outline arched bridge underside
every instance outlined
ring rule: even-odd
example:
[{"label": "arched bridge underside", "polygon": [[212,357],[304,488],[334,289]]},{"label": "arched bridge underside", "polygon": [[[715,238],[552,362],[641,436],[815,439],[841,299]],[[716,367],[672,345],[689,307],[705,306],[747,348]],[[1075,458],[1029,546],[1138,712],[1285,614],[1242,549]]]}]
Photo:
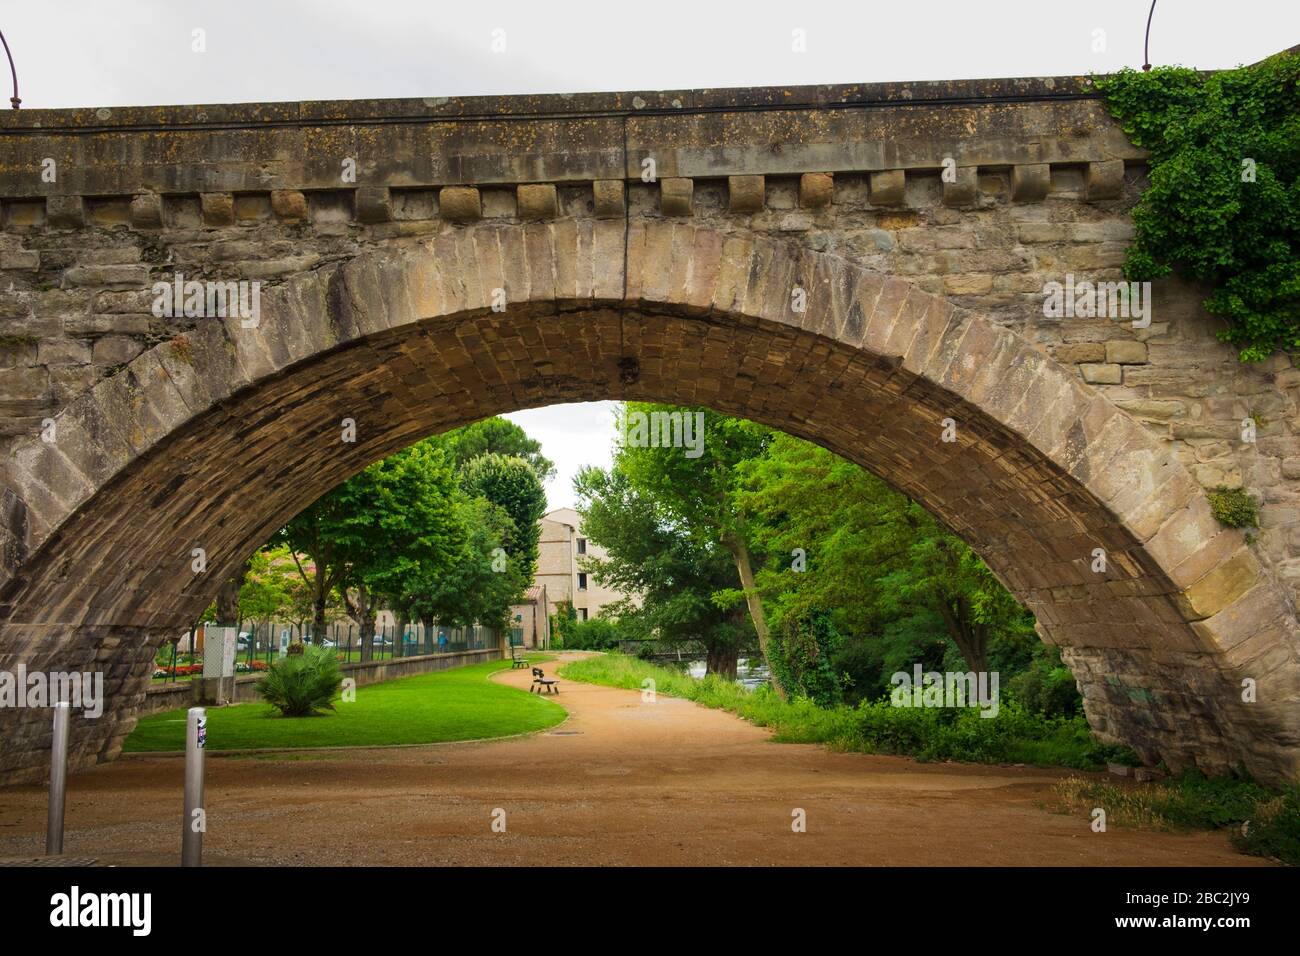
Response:
[{"label": "arched bridge underside", "polygon": [[[303,272],[262,289],[260,324],[246,329],[238,318],[194,319],[187,330],[143,353],[58,413],[56,441],[24,440],[11,458],[4,495],[5,557],[0,607],[0,670],[104,670],[109,698],[103,718],[74,720],[74,757],[80,765],[116,755],[148,687],[155,649],[200,614],[225,576],[289,517],[364,466],[423,437],[491,414],[556,403],[616,398],[700,404],[797,434],[864,466],[922,503],[970,543],[1036,616],[1043,639],[1060,646],[1083,691],[1090,723],[1103,738],[1129,743],[1148,760],[1215,771],[1243,767],[1266,779],[1294,778],[1300,763],[1295,617],[1280,590],[1261,573],[1242,534],[1216,522],[1201,487],[1139,423],[1020,336],[917,286],[790,243],[670,221],[588,221],[464,227]],[[49,746],[48,711],[0,710],[0,771],[10,781],[39,775]],[[208,554],[208,572],[193,574],[190,553],[199,546]],[[357,423],[356,443],[340,441],[344,417]],[[794,287],[807,289],[807,311],[792,310]],[[1097,547],[1107,552],[1106,571],[1092,570]],[[494,290],[505,290],[505,311],[492,310]],[[948,418],[956,422],[956,441],[941,440]],[[1243,681],[1255,682],[1256,701],[1243,701]]]}]

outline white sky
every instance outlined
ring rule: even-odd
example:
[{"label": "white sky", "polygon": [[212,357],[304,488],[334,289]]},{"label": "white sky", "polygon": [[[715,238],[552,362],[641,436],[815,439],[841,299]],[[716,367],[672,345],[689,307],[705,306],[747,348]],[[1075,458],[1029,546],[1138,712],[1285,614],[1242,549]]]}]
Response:
[{"label": "white sky", "polygon": [[[856,0],[845,2],[564,0],[455,4],[431,0],[30,0],[0,6],[0,26],[15,56],[24,107],[37,108],[661,89],[1073,74],[1140,66],[1148,0],[927,0],[909,3]],[[1165,0],[1157,4],[1151,34],[1151,61],[1212,69],[1249,63],[1300,42],[1300,4],[1292,0]],[[561,472],[548,489],[551,508],[572,504],[571,477],[583,463],[608,465],[612,438],[612,404],[539,409],[509,416],[538,438]],[[791,49],[794,30],[805,31],[806,53]],[[205,53],[192,50],[195,29],[204,30]],[[505,52],[493,52],[493,40],[504,37]],[[10,96],[6,73],[0,103]]]}]

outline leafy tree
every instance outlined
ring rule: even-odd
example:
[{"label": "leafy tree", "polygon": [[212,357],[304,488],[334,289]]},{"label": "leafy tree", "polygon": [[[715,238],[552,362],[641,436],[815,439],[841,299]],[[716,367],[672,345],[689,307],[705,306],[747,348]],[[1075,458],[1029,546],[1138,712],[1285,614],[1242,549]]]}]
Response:
[{"label": "leafy tree", "polygon": [[746,517],[736,508],[740,463],[763,455],[774,433],[754,423],[719,415],[706,409],[630,402],[624,406],[624,431],[638,420],[631,416],[644,415],[653,423],[655,415],[703,416],[702,442],[698,450],[672,447],[652,447],[656,442],[624,441],[615,457],[615,468],[627,475],[630,485],[662,516],[662,520],[683,530],[700,549],[719,545],[730,555],[739,584],[717,590],[713,596],[725,609],[743,600],[771,676],[773,688],[781,698],[786,694],[779,675],[772,665],[769,630],[755,579]]},{"label": "leafy tree", "polygon": [[447,451],[458,469],[463,469],[473,460],[487,454],[495,454],[526,459],[542,483],[555,477],[555,464],[542,454],[540,442],[528,436],[522,427],[501,417],[492,417],[462,427],[449,432],[437,439]]},{"label": "leafy tree", "polygon": [[285,618],[298,623],[312,615],[311,594],[298,570],[294,559],[286,545],[263,547],[251,557],[239,595],[240,614],[247,619],[267,621],[273,618]]},{"label": "leafy tree", "polygon": [[452,626],[465,626],[477,623],[499,629],[507,627],[510,607],[521,600],[532,579],[532,568],[508,560],[501,543],[514,531],[513,521],[502,508],[483,498],[470,498],[462,494],[455,500],[456,521],[467,530],[461,546],[445,569],[440,562],[419,566],[404,581],[405,590],[394,603],[412,618],[421,620],[428,629],[435,621]]},{"label": "leafy tree", "polygon": [[[404,593],[406,580],[417,573],[427,577],[449,568],[453,557],[460,551],[465,530],[451,505],[457,490],[452,467],[436,444],[426,440],[375,463],[322,497],[287,525],[282,535],[313,598],[313,632],[319,641],[324,634],[326,601],[332,589],[337,589],[359,627],[363,659],[371,657],[374,622],[381,596]],[[309,578],[297,554],[307,554],[315,570]]]},{"label": "leafy tree", "polygon": [[843,641],[827,613],[820,611],[813,611],[799,617],[787,616],[773,633],[774,653],[773,659],[784,685],[790,690],[825,708],[841,703],[841,686],[844,680],[836,665],[834,659]]},{"label": "leafy tree", "polygon": [[460,471],[460,486],[470,495],[483,498],[501,508],[511,519],[512,527],[508,528],[501,545],[512,562],[517,562],[531,580],[538,557],[540,530],[539,522],[546,509],[546,497],[541,481],[531,465],[524,458],[487,453],[469,461]]},{"label": "leafy tree", "polygon": [[[709,536],[696,534],[640,489],[617,467],[609,472],[590,466],[579,471],[574,484],[585,535],[608,554],[604,559],[589,554],[581,566],[600,584],[635,596],[606,607],[605,613],[617,618],[621,635],[629,639],[653,639],[668,645],[699,641],[705,647],[707,672],[733,677],[736,673],[738,648],[754,635],[742,604],[719,605],[714,595],[735,587],[737,576],[731,555]],[[567,646],[568,634],[560,629]]]},{"label": "leafy tree", "polygon": [[[787,435],[777,436],[764,456],[742,463],[743,486],[736,499],[748,518],[755,545],[771,557],[758,576],[760,590],[769,597],[776,625],[786,628],[829,610],[829,624],[848,640],[838,653],[888,673],[917,660],[938,666],[945,653],[937,641],[950,639],[971,671],[989,670],[991,645],[1001,641],[1023,657],[1036,641],[1030,617],[971,549],[924,509],[861,468],[821,448]],[[869,648],[849,651],[848,643],[865,642]]]}]

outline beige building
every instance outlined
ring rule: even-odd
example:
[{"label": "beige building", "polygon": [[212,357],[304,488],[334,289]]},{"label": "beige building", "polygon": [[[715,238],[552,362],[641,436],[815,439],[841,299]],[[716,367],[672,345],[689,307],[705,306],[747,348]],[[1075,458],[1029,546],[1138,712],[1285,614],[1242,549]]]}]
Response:
[{"label": "beige building", "polygon": [[551,646],[551,634],[546,585],[537,584],[527,590],[523,604],[512,606],[508,639],[511,644],[528,648],[546,648]]},{"label": "beige building", "polygon": [[545,515],[540,521],[539,559],[534,584],[544,587],[548,616],[554,613],[560,602],[570,600],[580,621],[596,616],[600,609],[625,597],[623,593],[598,585],[592,576],[581,569],[582,558],[586,556],[605,557],[607,552],[589,541],[582,533],[579,514],[573,508],[559,508]]}]

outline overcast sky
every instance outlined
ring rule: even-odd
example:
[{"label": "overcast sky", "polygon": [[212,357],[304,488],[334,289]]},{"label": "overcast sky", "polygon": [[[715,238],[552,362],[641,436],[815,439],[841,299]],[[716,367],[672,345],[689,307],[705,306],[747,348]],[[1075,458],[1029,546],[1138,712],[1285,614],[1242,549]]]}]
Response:
[{"label": "overcast sky", "polygon": [[[31,0],[0,5],[0,26],[16,59],[23,106],[34,108],[662,89],[1074,74],[1141,66],[1148,0],[924,0],[920,2],[835,2],[568,0],[455,4],[433,0]],[[1212,69],[1251,63],[1300,41],[1300,4],[1293,0],[1165,0],[1157,4],[1151,32],[1151,61]],[[541,409],[509,416],[540,440],[560,472],[548,489],[551,508],[572,504],[571,478],[584,463],[608,464],[612,437],[612,404]]]}]

